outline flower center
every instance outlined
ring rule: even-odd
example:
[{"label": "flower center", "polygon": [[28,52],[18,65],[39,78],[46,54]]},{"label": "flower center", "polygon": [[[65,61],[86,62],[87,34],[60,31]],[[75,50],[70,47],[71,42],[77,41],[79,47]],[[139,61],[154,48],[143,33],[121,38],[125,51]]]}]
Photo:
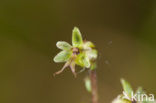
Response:
[{"label": "flower center", "polygon": [[80,53],[78,48],[73,48],[72,50],[74,55],[78,55]]}]

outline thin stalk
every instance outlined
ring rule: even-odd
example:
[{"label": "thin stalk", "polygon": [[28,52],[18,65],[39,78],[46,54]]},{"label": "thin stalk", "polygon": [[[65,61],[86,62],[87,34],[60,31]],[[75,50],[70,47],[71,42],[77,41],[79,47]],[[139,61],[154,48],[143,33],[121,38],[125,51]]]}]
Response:
[{"label": "thin stalk", "polygon": [[89,76],[91,81],[91,85],[92,93],[91,91],[92,95],[92,103],[98,103],[98,94],[97,83],[96,70],[94,69],[95,70],[90,70],[89,72]]}]

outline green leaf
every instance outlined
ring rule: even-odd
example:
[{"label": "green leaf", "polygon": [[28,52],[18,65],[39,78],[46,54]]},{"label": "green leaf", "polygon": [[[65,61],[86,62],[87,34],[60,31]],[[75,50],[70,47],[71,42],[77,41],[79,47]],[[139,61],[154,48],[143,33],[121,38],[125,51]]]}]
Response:
[{"label": "green leaf", "polygon": [[126,80],[122,79],[121,78],[121,83],[126,94],[131,98],[131,94],[133,91],[131,86]]},{"label": "green leaf", "polygon": [[81,66],[84,67],[89,68],[90,67],[90,63],[89,58],[86,57],[85,53],[80,53],[77,58],[76,60],[76,64]]},{"label": "green leaf", "polygon": [[78,28],[76,27],[74,27],[72,35],[72,45],[75,47],[80,47],[83,43],[82,37],[80,32]]},{"label": "green leaf", "polygon": [[72,52],[70,51],[61,51],[61,52],[57,54],[54,58],[54,62],[67,62],[65,61],[69,60],[70,56],[71,58]]},{"label": "green leaf", "polygon": [[59,49],[66,50],[70,50],[72,47],[70,44],[64,41],[58,41],[56,44],[56,45]]}]

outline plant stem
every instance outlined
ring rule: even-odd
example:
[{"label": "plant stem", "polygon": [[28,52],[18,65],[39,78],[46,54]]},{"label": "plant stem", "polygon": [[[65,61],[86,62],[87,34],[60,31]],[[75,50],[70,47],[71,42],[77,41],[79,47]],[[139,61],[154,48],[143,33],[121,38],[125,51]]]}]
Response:
[{"label": "plant stem", "polygon": [[92,103],[98,103],[98,98],[97,87],[97,83],[96,70],[94,69],[95,70],[90,70],[89,73],[89,75],[91,82],[92,96]]}]

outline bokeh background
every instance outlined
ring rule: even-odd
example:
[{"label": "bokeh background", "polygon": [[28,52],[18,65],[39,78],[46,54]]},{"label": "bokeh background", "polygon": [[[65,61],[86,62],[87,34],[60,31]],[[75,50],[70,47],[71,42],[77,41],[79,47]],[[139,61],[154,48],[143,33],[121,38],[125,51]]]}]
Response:
[{"label": "bokeh background", "polygon": [[[86,91],[84,85],[84,78],[87,73],[86,72],[80,73],[76,79],[73,76],[70,70],[66,70],[61,74],[54,78],[52,74],[60,69],[64,64],[57,64],[53,62],[53,57],[60,51],[55,46],[57,41],[63,40],[71,43],[71,35],[73,27],[76,26],[80,28],[84,38],[93,41],[96,45],[99,52],[98,65],[97,73],[98,77],[99,95],[100,103],[110,103],[116,96],[122,92],[122,88],[120,82],[120,77],[127,79],[132,85],[135,90],[139,86],[141,86],[150,93],[156,93],[156,25],[156,0],[4,0],[0,2],[0,103],[90,103],[90,96]],[[80,69],[78,66],[78,72]]]}]

